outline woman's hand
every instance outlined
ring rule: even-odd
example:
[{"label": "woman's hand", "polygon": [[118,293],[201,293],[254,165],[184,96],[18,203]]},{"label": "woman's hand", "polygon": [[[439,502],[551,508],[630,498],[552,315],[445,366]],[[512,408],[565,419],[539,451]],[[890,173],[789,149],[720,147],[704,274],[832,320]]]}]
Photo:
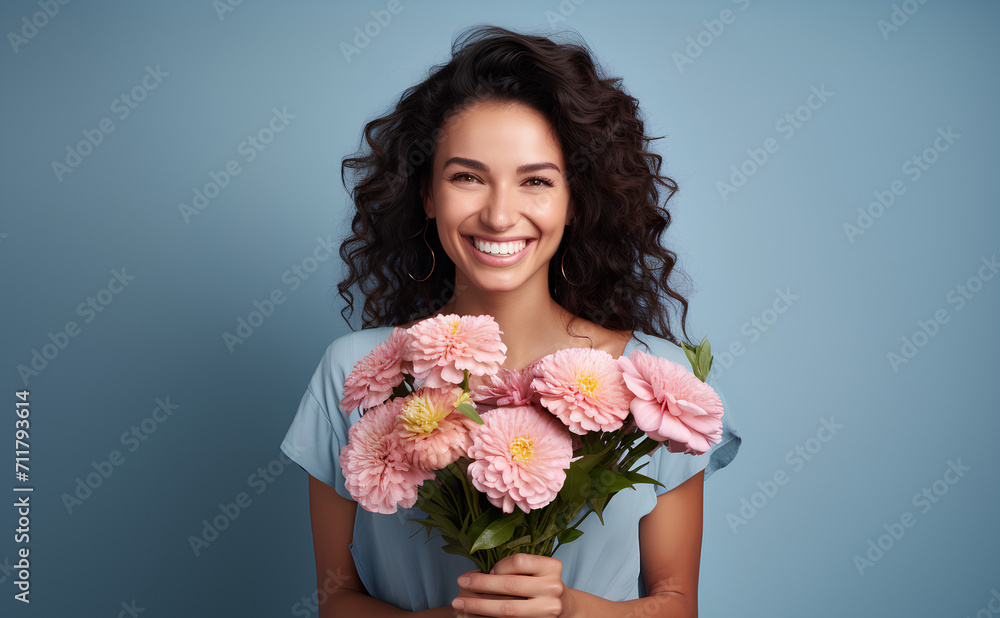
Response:
[{"label": "woman's hand", "polygon": [[477,570],[464,573],[458,580],[460,592],[451,604],[461,618],[481,616],[497,617],[510,616],[538,617],[565,616],[568,612],[572,589],[562,582],[562,562],[555,558],[519,553],[500,560],[488,575]]}]

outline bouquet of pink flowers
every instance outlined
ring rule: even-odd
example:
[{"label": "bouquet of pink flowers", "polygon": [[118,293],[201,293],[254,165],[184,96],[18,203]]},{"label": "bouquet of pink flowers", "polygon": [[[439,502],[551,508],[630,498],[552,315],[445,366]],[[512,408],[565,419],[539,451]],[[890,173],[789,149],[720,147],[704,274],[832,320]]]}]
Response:
[{"label": "bouquet of pink flowers", "polygon": [[516,552],[552,556],[559,544],[571,542],[583,534],[577,526],[593,511],[601,518],[608,501],[620,490],[642,483],[663,484],[639,473],[638,461],[663,443],[674,453],[703,454],[721,440],[723,407],[718,394],[704,382],[713,361],[708,342],[684,348],[694,370],[638,350],[615,360],[607,351],[573,347],[545,356],[518,372],[501,367],[507,350],[493,317],[444,315],[422,320],[408,329],[394,328],[389,338],[356,364],[346,380],[340,407],[347,413],[361,407],[363,417],[350,427],[348,444],[341,450],[340,461],[349,493],[366,510],[386,514],[415,506],[428,516],[416,521],[442,535],[445,551],[469,557],[486,573],[501,559]]}]

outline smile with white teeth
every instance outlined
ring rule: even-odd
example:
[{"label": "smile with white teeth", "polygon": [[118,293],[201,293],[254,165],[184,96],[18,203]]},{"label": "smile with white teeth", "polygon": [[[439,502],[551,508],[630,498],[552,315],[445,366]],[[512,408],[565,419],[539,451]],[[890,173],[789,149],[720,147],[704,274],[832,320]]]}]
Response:
[{"label": "smile with white teeth", "polygon": [[485,241],[475,237],[472,237],[474,245],[477,249],[487,254],[500,256],[516,254],[526,247],[526,239],[500,243]]}]

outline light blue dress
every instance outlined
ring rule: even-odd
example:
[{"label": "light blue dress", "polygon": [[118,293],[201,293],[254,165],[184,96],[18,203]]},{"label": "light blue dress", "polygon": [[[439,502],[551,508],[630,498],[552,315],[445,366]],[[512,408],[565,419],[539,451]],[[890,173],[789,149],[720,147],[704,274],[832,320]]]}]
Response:
[{"label": "light blue dress", "polygon": [[[579,539],[557,549],[554,556],[563,562],[563,581],[567,586],[615,601],[631,600],[645,594],[641,580],[638,535],[639,519],[655,508],[657,496],[675,487],[703,469],[706,477],[733,461],[742,441],[724,399],[724,437],[709,452],[699,456],[670,453],[662,446],[639,462],[652,461],[640,471],[662,482],[668,490],[646,483],[617,493],[604,511],[605,526],[593,513],[579,527],[585,533]],[[361,580],[370,595],[405,610],[416,611],[448,605],[458,593],[457,576],[476,567],[471,560],[442,551],[442,539],[435,534],[429,541],[422,525],[406,519],[423,517],[418,509],[401,509],[390,515],[369,512],[358,507],[351,550]],[[338,407],[343,391],[343,384],[356,362],[389,337],[392,326],[351,332],[335,340],[324,353],[281,445],[282,451],[311,475],[334,488],[342,496],[351,500],[339,463],[339,453],[347,441],[349,426],[361,418],[357,410],[347,416]],[[637,348],[691,368],[683,350],[669,341],[637,332],[626,346],[625,355]]]}]

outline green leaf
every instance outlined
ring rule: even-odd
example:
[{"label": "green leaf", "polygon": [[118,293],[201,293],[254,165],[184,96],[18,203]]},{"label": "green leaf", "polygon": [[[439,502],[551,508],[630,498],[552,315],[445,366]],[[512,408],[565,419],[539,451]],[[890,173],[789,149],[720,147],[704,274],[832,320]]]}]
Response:
[{"label": "green leaf", "polygon": [[604,526],[603,516],[603,512],[608,500],[608,496],[603,496],[605,497],[598,498],[591,501],[591,505],[594,513],[596,513],[602,524]]},{"label": "green leaf", "polygon": [[[629,470],[629,472],[638,472],[643,468],[650,463],[650,461],[646,461],[648,462],[645,462],[637,468],[633,470]],[[625,471],[622,472],[625,473]]]},{"label": "green leaf", "polygon": [[418,523],[425,527],[428,536],[430,536],[431,531],[434,527],[432,523],[431,523],[429,519],[423,519],[409,518],[406,520]]},{"label": "green leaf", "polygon": [[442,489],[440,483],[436,482],[433,480],[428,480],[419,486],[418,491],[418,500],[427,499],[435,499],[441,495]]},{"label": "green leaf", "polygon": [[441,532],[442,536],[449,536],[455,538],[459,537],[459,529],[451,519],[437,514],[433,514],[428,519],[432,525]]},{"label": "green leaf", "polygon": [[474,544],[486,528],[500,517],[498,513],[495,509],[487,509],[484,513],[473,522],[467,531],[467,535],[470,542]]},{"label": "green leaf", "polygon": [[691,346],[685,342],[681,344],[692,367],[692,371],[701,381],[706,381],[712,365],[713,358],[711,352],[711,344],[706,338],[697,346]]},{"label": "green leaf", "polygon": [[500,548],[503,551],[509,551],[518,547],[529,544],[532,540],[530,535],[525,535],[507,543]]},{"label": "green leaf", "polygon": [[473,405],[467,402],[462,403],[454,408],[478,424],[483,424],[483,421]]},{"label": "green leaf", "polygon": [[566,478],[562,487],[559,492],[559,496],[565,501],[572,506],[585,502],[588,498],[590,494],[591,483],[589,473],[581,466],[575,465],[579,462],[572,462],[566,472]]},{"label": "green leaf", "polygon": [[707,339],[704,339],[698,347],[697,362],[697,367],[695,367],[696,376],[703,381],[705,381],[710,370],[713,358],[711,354],[711,346]]},{"label": "green leaf", "polygon": [[458,534],[457,539],[458,545],[464,548],[467,552],[472,553],[469,549],[470,544],[466,533],[467,527],[463,525]]},{"label": "green leaf", "polygon": [[452,544],[447,544],[441,548],[447,553],[453,554],[457,555],[471,558],[470,554],[465,549],[458,545]]},{"label": "green leaf", "polygon": [[570,467],[573,468],[575,467],[585,472],[589,473],[600,460],[600,456],[596,454],[588,454],[590,455],[585,455],[574,461],[572,461]]},{"label": "green leaf", "polygon": [[443,506],[437,501],[433,499],[426,499],[428,500],[419,501],[414,506],[428,514],[434,514],[448,516],[453,515],[452,509]]},{"label": "green leaf", "polygon": [[570,542],[578,538],[584,534],[583,532],[578,529],[567,529],[562,531],[557,537],[560,545]]},{"label": "green leaf", "polygon": [[[446,505],[449,504],[449,497],[462,492],[462,481],[454,477],[447,468],[434,471],[434,476],[437,480],[437,489],[435,498],[438,504]],[[424,484],[420,486],[421,488],[429,484],[424,480]],[[442,494],[448,493],[448,497]]]},{"label": "green leaf", "polygon": [[591,473],[591,482],[592,486],[591,495],[592,498],[602,498],[613,494],[625,488],[633,487],[633,484],[628,477],[618,471],[602,468]]},{"label": "green leaf", "polygon": [[697,348],[693,347],[686,343],[682,342],[682,346],[688,359],[693,369],[697,366]]},{"label": "green leaf", "polygon": [[471,549],[472,552],[487,549],[491,549],[507,542],[512,538],[515,528],[524,522],[524,515],[523,511],[517,510],[515,513],[508,514],[493,522],[488,526],[476,540]]},{"label": "green leaf", "polygon": [[434,513],[448,515],[452,513],[453,508],[449,508],[449,503],[443,494],[438,483],[430,483],[426,482],[418,490],[418,495],[414,506],[428,514]]},{"label": "green leaf", "polygon": [[450,472],[453,478],[451,480],[458,483],[456,493],[459,495],[464,495],[465,491],[466,475],[464,471],[459,467],[458,463],[454,462],[449,464],[446,469]]},{"label": "green leaf", "polygon": [[544,530],[540,534],[538,537],[533,540],[535,542],[544,541],[554,536],[560,532],[560,527],[556,521],[550,521]]},{"label": "green leaf", "polygon": [[623,473],[632,483],[636,484],[645,483],[657,485],[666,489],[665,485],[655,479],[641,474],[635,471],[627,471]]},{"label": "green leaf", "polygon": [[662,443],[646,436],[643,441],[638,444],[632,451],[633,456],[637,455],[639,456],[634,458],[637,460],[643,456],[649,453]]}]

